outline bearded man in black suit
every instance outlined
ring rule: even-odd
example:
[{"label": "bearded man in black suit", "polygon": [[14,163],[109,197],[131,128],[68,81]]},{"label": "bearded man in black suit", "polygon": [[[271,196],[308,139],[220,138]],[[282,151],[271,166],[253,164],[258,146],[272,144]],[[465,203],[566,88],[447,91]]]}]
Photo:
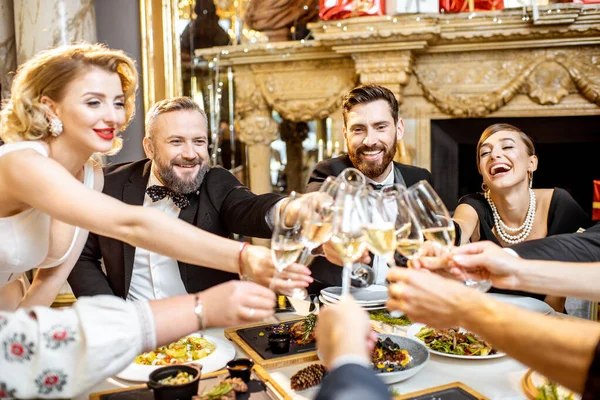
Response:
[{"label": "bearded man in black suit", "polygon": [[[398,113],[398,103],[393,93],[383,86],[371,84],[357,86],[344,96],[342,106],[344,121],[343,132],[349,154],[319,162],[315,167],[309,179],[307,192],[317,191],[328,176],[337,176],[345,169],[351,167],[358,169],[365,175],[368,183],[378,189],[399,184],[408,187],[421,180],[425,180],[432,184],[432,175],[427,169],[406,165],[393,161],[396,152],[397,142],[404,136],[404,124]],[[324,247],[327,257],[317,257],[311,267],[315,279],[323,285],[316,284],[309,290],[317,293],[323,286],[341,285],[341,270],[337,264],[341,265],[341,261],[333,249],[327,243]],[[371,261],[376,275],[376,283],[384,284],[388,268],[384,260],[374,257]],[[406,263],[396,254],[396,262],[402,264]]]},{"label": "bearded man in black suit", "polygon": [[[220,167],[208,168],[207,116],[192,99],[181,97],[157,102],[148,113],[146,120],[146,136],[142,142],[149,159],[111,166],[105,169],[104,193],[130,204],[156,208],[209,232],[225,237],[235,233],[247,236],[266,238],[271,236],[273,219],[283,197],[275,194],[254,195],[228,171]],[[116,240],[90,233],[85,247],[68,280],[76,296],[110,294],[131,300],[164,298],[186,293],[194,293],[238,277],[234,274],[184,263]],[[306,267],[295,264],[290,267],[298,272]],[[102,270],[101,259],[106,272]]]}]

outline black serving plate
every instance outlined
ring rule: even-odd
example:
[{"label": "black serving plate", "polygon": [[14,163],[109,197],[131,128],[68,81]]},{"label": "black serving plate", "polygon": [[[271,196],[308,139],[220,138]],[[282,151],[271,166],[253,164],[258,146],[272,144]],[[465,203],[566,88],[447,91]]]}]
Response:
[{"label": "black serving plate", "polygon": [[[253,376],[251,380],[247,383],[249,392],[236,394],[236,400],[269,400],[273,398],[268,393],[267,387],[264,382]],[[105,394],[99,396],[99,400],[154,400],[153,390],[146,388],[137,389]],[[202,393],[221,381],[226,375],[218,377],[214,377],[201,380],[200,385],[200,393]]]},{"label": "black serving plate", "polygon": [[299,319],[272,325],[265,325],[254,327],[245,328],[237,330],[237,334],[257,353],[264,359],[267,360],[290,356],[304,353],[316,350],[316,342],[313,342],[305,344],[298,344],[295,340],[291,340],[289,352],[281,354],[274,354],[270,349],[268,339],[273,330],[273,326],[277,326],[284,325],[288,327],[295,323],[304,319]]},{"label": "black serving plate", "polygon": [[478,400],[479,398],[458,387],[450,388],[413,397],[410,397],[410,400],[429,400],[433,399],[440,400]]}]

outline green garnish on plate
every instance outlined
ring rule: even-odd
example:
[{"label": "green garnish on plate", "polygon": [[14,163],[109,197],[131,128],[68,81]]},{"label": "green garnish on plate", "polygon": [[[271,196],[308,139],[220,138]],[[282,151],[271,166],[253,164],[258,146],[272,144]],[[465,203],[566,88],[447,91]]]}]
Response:
[{"label": "green garnish on plate", "polygon": [[391,317],[387,311],[383,310],[378,310],[376,311],[370,312],[370,319],[374,321],[382,322],[390,325],[403,326],[411,325],[413,321],[410,321],[406,315],[403,315],[399,318],[395,318]]},{"label": "green garnish on plate", "polygon": [[565,395],[559,393],[558,386],[555,382],[546,381],[546,383],[538,387],[538,393],[535,400],[574,400],[573,394],[569,394]]}]

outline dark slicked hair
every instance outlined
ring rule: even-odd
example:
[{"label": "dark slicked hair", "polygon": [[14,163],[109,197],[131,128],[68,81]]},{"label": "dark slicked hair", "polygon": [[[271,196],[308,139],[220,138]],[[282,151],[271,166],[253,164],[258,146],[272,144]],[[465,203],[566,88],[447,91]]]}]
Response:
[{"label": "dark slicked hair", "polygon": [[367,104],[379,100],[383,100],[387,102],[389,106],[395,125],[398,121],[398,102],[392,91],[382,86],[375,84],[364,84],[354,88],[343,97],[342,109],[344,120],[344,125],[346,125],[347,114],[351,111],[353,107],[359,104]]}]

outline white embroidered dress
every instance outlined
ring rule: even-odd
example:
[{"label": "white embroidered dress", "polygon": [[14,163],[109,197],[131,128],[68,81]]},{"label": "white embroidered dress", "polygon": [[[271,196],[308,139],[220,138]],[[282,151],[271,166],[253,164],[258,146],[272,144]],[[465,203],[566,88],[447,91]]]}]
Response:
[{"label": "white embroidered dress", "polygon": [[37,306],[30,310],[21,309],[16,312],[0,312],[0,398],[70,398],[77,395],[122,370],[142,352],[156,348],[156,335],[153,315],[147,302],[127,302],[115,296],[81,297],[72,307],[60,310]]}]

